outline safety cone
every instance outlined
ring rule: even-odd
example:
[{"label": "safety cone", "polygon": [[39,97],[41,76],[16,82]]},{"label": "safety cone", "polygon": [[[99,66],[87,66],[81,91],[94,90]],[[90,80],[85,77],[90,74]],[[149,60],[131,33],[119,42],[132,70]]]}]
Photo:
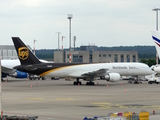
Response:
[{"label": "safety cone", "polygon": [[126,93],[126,88],[125,91]]},{"label": "safety cone", "polygon": [[79,81],[78,83],[78,87],[80,85]]},{"label": "safety cone", "polygon": [[108,85],[107,83],[107,87],[108,89]]},{"label": "safety cone", "polygon": [[153,110],[153,114],[155,114],[155,110]]},{"label": "safety cone", "polygon": [[1,110],[1,119],[3,115],[3,110]]},{"label": "safety cone", "polygon": [[32,88],[32,84],[30,87]]}]

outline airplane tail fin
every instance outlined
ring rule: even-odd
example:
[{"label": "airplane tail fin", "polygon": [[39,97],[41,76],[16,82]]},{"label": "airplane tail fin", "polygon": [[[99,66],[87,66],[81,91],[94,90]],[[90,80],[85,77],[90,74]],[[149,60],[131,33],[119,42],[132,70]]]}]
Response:
[{"label": "airplane tail fin", "polygon": [[156,49],[158,53],[159,59],[160,57],[160,32],[158,31],[151,31],[152,38],[155,44]]},{"label": "airplane tail fin", "polygon": [[13,42],[16,50],[17,52],[17,54],[21,63],[21,65],[36,64],[41,63],[39,60],[31,51],[22,41],[19,37],[12,37]]}]

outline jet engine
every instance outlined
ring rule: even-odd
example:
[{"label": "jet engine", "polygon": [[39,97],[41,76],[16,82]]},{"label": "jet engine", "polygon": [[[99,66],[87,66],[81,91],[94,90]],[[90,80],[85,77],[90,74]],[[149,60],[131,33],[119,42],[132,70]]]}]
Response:
[{"label": "jet engine", "polygon": [[28,73],[16,70],[17,71],[13,74],[10,74],[10,76],[17,78],[27,78],[28,77]]},{"label": "jet engine", "polygon": [[103,77],[105,77],[105,80],[112,82],[116,82],[120,80],[120,78],[121,78],[119,73],[109,73]]}]

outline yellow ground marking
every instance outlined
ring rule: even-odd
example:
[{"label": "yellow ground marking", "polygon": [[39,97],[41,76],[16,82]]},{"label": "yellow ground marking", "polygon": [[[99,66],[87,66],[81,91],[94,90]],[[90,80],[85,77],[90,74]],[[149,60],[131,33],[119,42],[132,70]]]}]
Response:
[{"label": "yellow ground marking", "polygon": [[44,100],[44,98],[27,98],[27,100]]},{"label": "yellow ground marking", "polygon": [[98,104],[102,105],[107,104],[112,104],[108,102],[95,102],[90,104],[93,104],[100,105]]},{"label": "yellow ground marking", "polygon": [[160,109],[160,105],[144,105],[138,106],[140,105],[133,105],[135,104],[131,105],[126,105],[114,104],[106,102],[95,102],[90,104],[94,104],[94,106],[98,107],[96,108],[105,109],[116,108],[121,109],[134,108],[145,108],[143,109],[148,108]]},{"label": "yellow ground marking", "polygon": [[67,101],[74,100],[74,98],[56,98],[57,101]]}]

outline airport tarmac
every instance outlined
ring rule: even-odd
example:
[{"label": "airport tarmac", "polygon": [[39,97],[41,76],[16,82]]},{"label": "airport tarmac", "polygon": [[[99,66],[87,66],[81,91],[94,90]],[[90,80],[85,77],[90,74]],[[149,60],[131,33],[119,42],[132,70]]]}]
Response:
[{"label": "airport tarmac", "polygon": [[[75,86],[73,85],[73,81],[57,80],[49,80],[51,79],[43,80],[36,80],[30,81],[32,80],[20,79],[9,78],[8,82],[3,82],[2,91],[2,110],[5,115],[35,116],[39,116],[38,120],[83,120],[84,117],[105,116],[109,114],[109,113],[130,111],[138,113],[142,110],[150,111],[150,120],[159,120],[160,116],[160,84],[155,84],[149,85],[146,80],[141,84],[129,84],[126,80],[112,83],[104,80],[99,80],[95,81],[95,86],[85,86],[86,81],[82,81],[83,85]],[[155,115],[153,115],[153,110],[155,110]]]}]

